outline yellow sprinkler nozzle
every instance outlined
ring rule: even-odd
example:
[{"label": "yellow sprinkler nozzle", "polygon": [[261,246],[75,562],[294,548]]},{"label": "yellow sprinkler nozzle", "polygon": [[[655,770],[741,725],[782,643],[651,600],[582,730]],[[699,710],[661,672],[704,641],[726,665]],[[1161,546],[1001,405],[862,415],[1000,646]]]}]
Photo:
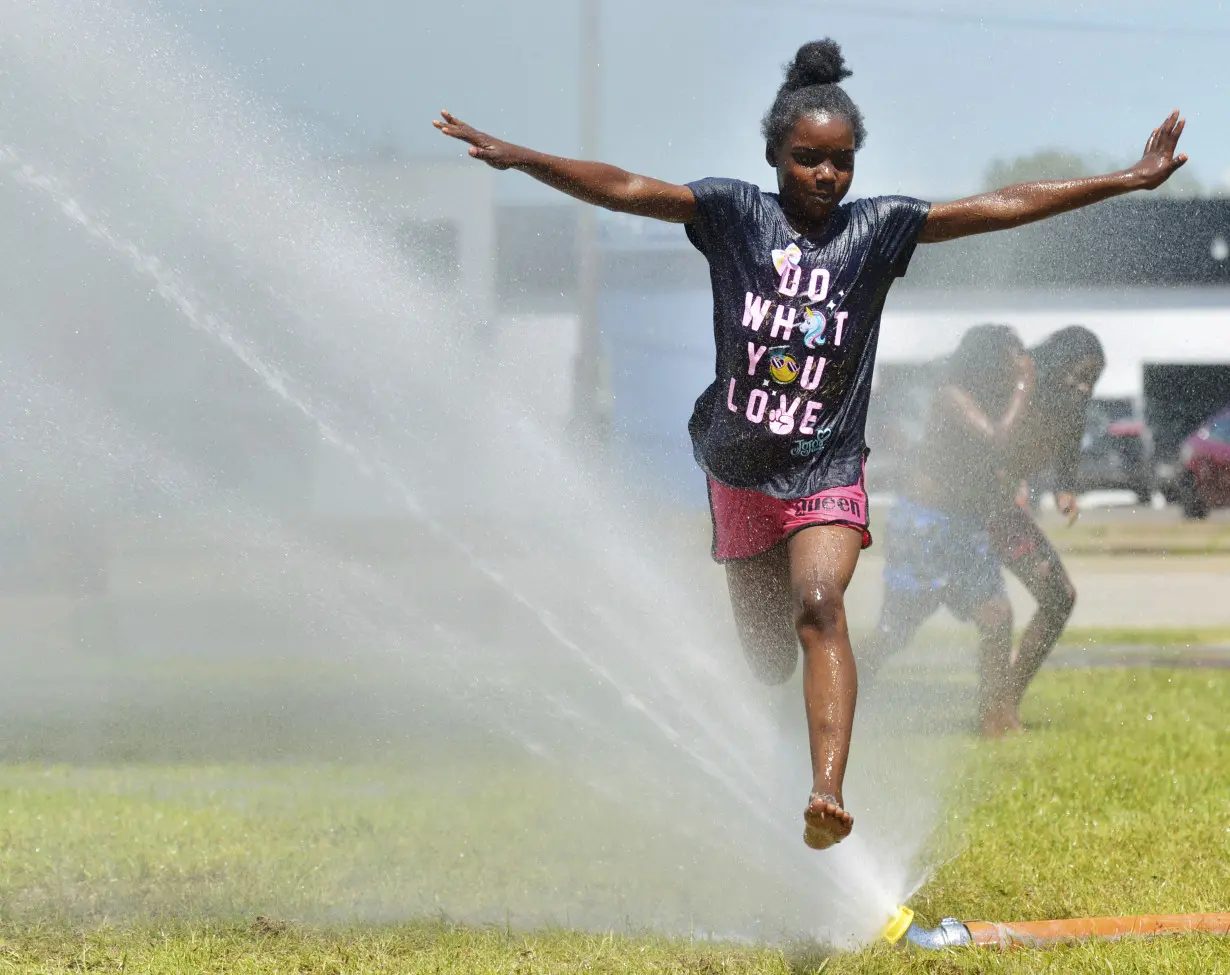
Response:
[{"label": "yellow sprinkler nozzle", "polygon": [[891,944],[895,944],[903,938],[913,922],[914,912],[906,906],[901,906],[882,930],[881,935]]}]

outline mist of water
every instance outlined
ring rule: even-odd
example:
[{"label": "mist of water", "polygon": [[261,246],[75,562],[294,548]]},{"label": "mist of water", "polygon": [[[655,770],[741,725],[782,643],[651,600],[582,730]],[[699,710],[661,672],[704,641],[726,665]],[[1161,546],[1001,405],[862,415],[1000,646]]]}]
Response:
[{"label": "mist of water", "polygon": [[[154,738],[172,734],[177,717],[166,677],[189,650],[223,660],[259,654],[299,670],[327,660],[332,695],[315,720],[341,738],[374,720],[434,749],[449,767],[462,755],[517,753],[636,817],[575,823],[604,854],[568,877],[528,878],[496,899],[520,923],[567,922],[609,926],[611,906],[579,896],[597,872],[643,878],[654,897],[619,902],[630,924],[740,936],[868,938],[918,882],[951,749],[910,735],[910,695],[863,702],[846,798],[860,818],[853,838],[821,856],[802,848],[800,815],[809,780],[801,733],[802,700],[789,701],[789,735],[747,672],[722,603],[721,579],[701,548],[686,551],[635,509],[619,471],[588,469],[531,418],[527,391],[509,383],[483,334],[425,280],[407,272],[392,240],[312,152],[312,142],[213,70],[182,36],[139,3],[3,0],[0,215],[10,244],[3,260],[5,491],[41,502],[8,510],[28,534],[51,520],[110,537],[144,538],[226,569],[197,572],[177,585],[134,558],[129,598],[117,624],[143,654],[142,678],[126,686],[127,706],[151,710]],[[52,660],[8,659],[9,715],[61,708],[79,725],[118,700],[106,661],[68,651]],[[284,481],[327,472],[368,516],[333,525],[250,487],[234,470],[248,464],[268,475],[285,462]],[[200,633],[201,600],[222,600],[251,625],[251,642],[225,648]],[[418,889],[359,916],[412,911],[444,883],[424,865]],[[220,755],[233,710],[201,717],[198,753]],[[680,853],[673,873],[616,823],[663,838]],[[498,906],[457,896],[435,903],[453,915],[483,920]],[[275,712],[293,696],[284,685],[262,684],[261,707]],[[570,810],[557,807],[544,832],[569,821]],[[397,551],[373,557],[375,534]],[[255,404],[228,414],[227,401]]]}]

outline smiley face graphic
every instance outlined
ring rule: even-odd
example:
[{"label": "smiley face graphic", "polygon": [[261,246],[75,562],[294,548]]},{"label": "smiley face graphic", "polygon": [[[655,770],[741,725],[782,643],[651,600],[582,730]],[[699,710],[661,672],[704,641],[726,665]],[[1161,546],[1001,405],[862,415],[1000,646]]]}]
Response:
[{"label": "smiley face graphic", "polygon": [[782,385],[788,385],[794,382],[798,376],[801,368],[797,359],[790,351],[788,347],[780,347],[769,350],[769,369],[770,375],[775,382]]}]

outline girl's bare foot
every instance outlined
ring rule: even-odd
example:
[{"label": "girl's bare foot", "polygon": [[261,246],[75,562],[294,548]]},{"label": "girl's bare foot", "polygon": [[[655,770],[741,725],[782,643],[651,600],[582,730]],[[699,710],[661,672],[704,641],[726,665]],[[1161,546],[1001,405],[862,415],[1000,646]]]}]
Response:
[{"label": "girl's bare foot", "polygon": [[818,850],[826,849],[836,844],[850,834],[853,824],[853,818],[842,806],[840,799],[828,793],[813,792],[810,797],[808,807],[804,815],[805,821],[804,842],[808,847]]},{"label": "girl's bare foot", "polygon": [[1022,731],[1023,727],[1020,721],[1017,709],[1011,705],[1004,705],[983,711],[980,730],[982,735],[989,738],[1001,738],[1008,734]]}]

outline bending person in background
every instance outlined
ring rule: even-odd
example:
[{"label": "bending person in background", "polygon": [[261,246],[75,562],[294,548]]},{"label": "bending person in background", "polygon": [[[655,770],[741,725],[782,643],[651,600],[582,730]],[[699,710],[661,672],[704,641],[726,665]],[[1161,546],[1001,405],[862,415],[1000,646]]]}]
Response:
[{"label": "bending person in background", "polygon": [[1061,559],[1028,510],[1015,502],[1013,486],[1049,470],[1053,476],[1052,484],[1057,508],[1072,526],[1079,515],[1076,478],[1090,397],[1106,363],[1102,346],[1095,334],[1082,326],[1069,326],[1055,333],[1029,351],[1037,378],[1034,402],[1008,459],[1016,464],[991,511],[987,526],[999,560],[1017,577],[1037,602],[1036,612],[1023,633],[1009,675],[1009,696],[1012,707],[1006,718],[1011,727],[1020,728],[1018,710],[1026,690],[1061,635],[1074,608],[1076,593]]},{"label": "bending person in background", "polygon": [[872,673],[889,657],[907,646],[921,625],[943,605],[958,619],[974,624],[979,634],[979,715],[982,733],[995,737],[1011,729],[1015,707],[1010,691],[1009,672],[1012,643],[1012,616],[999,561],[986,526],[993,502],[1001,496],[1010,457],[1024,426],[1034,388],[1033,366],[1015,332],[1007,326],[986,325],[969,329],[947,362],[943,379],[933,399],[924,440],[915,457],[904,494],[891,508],[886,527],[883,602],[876,631],[860,661],[866,673]]},{"label": "bending person in background", "polygon": [[617,211],[686,225],[688,237],[710,263],[717,376],[698,399],[689,425],[696,459],[708,478],[714,529],[714,556],[727,564],[728,587],[744,650],[757,678],[771,684],[789,679],[802,646],[804,701],[814,778],[804,814],[804,842],[817,849],[829,846],[849,834],[853,822],[841,794],[858,691],[843,599],[862,548],[870,543],[864,482],[865,425],[881,312],[892,283],[906,271],[917,242],[938,242],[1022,225],[1135,190],[1157,188],[1187,160],[1175,150],[1184,125],[1176,111],[1151,135],[1140,160],[1126,171],[1088,178],[1028,183],[940,205],[895,195],[844,203],[866,133],[861,112],[838,83],[850,75],[837,44],[826,39],[801,46],[762,124],[767,164],[775,171],[777,194],[734,179],[704,179],[683,186],[640,176],[609,165],[548,155],[489,136],[446,112],[433,123],[444,135],[469,143],[469,155],[497,169],[517,169],[582,201]]}]

